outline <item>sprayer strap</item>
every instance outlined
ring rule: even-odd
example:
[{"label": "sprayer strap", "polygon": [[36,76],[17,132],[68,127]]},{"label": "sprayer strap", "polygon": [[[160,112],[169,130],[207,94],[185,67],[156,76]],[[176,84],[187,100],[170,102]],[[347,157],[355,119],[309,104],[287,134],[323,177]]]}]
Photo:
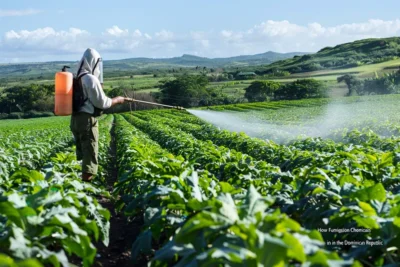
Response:
[{"label": "sprayer strap", "polygon": [[[84,90],[82,84],[82,82],[81,78],[89,73],[83,73],[79,78],[78,76],[78,81],[83,94],[84,94]],[[87,97],[83,100],[84,102],[85,104],[88,99],[88,97]]]},{"label": "sprayer strap", "polygon": [[96,62],[95,65],[92,70],[92,75],[93,75],[96,68],[101,59],[100,57]]},{"label": "sprayer strap", "polygon": [[[80,73],[82,69],[84,63],[83,59],[82,62],[78,70],[77,75],[78,78],[82,77],[84,75],[80,76]],[[85,72],[84,76],[86,74]]]}]

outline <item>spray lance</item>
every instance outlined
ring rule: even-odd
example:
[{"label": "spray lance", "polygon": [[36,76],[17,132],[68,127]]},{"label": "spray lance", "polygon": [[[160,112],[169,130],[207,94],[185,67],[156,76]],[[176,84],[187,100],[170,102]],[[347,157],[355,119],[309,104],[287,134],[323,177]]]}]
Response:
[{"label": "spray lance", "polygon": [[185,108],[178,106],[173,106],[167,105],[151,102],[139,100],[131,98],[125,97],[125,101],[130,102],[134,102],[147,104],[159,106],[167,108],[171,108],[181,110],[185,110]]}]

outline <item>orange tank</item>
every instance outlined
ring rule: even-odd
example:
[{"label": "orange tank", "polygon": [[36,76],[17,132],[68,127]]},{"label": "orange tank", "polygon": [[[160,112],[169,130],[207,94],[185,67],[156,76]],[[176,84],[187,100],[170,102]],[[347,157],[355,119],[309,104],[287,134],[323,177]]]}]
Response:
[{"label": "orange tank", "polygon": [[56,116],[64,116],[71,115],[73,110],[73,74],[69,72],[65,72],[65,67],[62,72],[57,72],[55,76],[55,110],[54,112]]}]

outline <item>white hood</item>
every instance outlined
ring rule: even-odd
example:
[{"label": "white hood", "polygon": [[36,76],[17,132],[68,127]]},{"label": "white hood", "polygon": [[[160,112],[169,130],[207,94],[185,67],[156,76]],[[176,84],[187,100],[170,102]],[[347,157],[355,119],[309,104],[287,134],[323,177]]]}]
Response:
[{"label": "white hood", "polygon": [[99,79],[100,83],[103,83],[103,64],[102,59],[100,55],[95,49],[89,48],[84,52],[84,54],[78,66],[78,71],[77,75],[78,77],[85,73],[93,75]]}]

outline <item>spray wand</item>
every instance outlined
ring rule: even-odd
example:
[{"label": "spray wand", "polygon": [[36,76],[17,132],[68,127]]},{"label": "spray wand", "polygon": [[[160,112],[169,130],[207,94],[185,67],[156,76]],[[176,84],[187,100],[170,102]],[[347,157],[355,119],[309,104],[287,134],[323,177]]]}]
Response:
[{"label": "spray wand", "polygon": [[159,106],[163,107],[176,109],[181,110],[185,110],[185,108],[178,106],[173,106],[167,105],[151,102],[139,100],[131,98],[125,97],[125,101],[130,102],[135,102],[147,104]]}]

